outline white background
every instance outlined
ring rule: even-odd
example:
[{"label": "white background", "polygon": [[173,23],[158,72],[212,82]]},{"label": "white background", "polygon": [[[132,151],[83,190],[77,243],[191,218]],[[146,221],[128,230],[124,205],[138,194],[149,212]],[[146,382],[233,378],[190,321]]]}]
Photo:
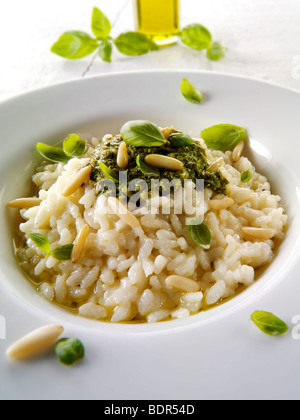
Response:
[{"label": "white background", "polygon": [[112,35],[116,36],[122,32],[135,29],[135,24],[133,8],[134,0],[16,0],[0,2],[0,28],[1,50],[0,81],[0,100],[37,88],[70,80],[104,73],[145,69],[200,69],[227,72],[262,79],[295,89],[300,91],[300,0],[181,0],[181,26],[192,23],[201,23],[209,28],[215,40],[221,40],[229,49],[226,57],[223,61],[215,63],[207,60],[204,53],[194,51],[182,45],[172,46],[142,57],[127,57],[115,52],[113,56],[113,62],[109,64],[103,62],[98,58],[91,64],[91,56],[75,62],[65,60],[51,53],[51,46],[65,30],[81,29],[90,33],[90,21],[92,9],[95,5],[103,10],[114,24]]}]

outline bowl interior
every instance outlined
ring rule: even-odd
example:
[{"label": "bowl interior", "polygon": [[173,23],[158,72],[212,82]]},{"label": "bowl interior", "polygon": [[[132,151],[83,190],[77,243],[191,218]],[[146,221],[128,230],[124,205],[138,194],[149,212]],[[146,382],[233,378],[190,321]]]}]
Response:
[{"label": "bowl interior", "polygon": [[[220,75],[191,74],[190,79],[206,86],[210,94],[201,108],[184,102],[176,90],[183,74],[147,74],[141,74],[99,78],[39,91],[1,105],[6,115],[1,120],[1,139],[9,139],[5,153],[1,156],[0,183],[0,221],[2,228],[2,239],[0,243],[0,277],[2,286],[14,303],[24,305],[28,311],[33,311],[87,328],[100,329],[114,333],[137,332],[149,332],[203,324],[214,321],[253,302],[258,297],[272,289],[283,280],[299,258],[300,228],[300,205],[299,172],[295,155],[292,150],[296,120],[291,113],[284,115],[285,125],[292,121],[285,136],[286,142],[282,143],[283,127],[273,120],[269,114],[263,118],[257,108],[257,92],[260,93],[260,111],[264,106],[276,104],[269,99],[277,100],[276,95],[282,96],[281,89],[253,81],[248,82]],[[96,136],[101,137],[107,133],[116,134],[124,123],[131,119],[149,119],[161,126],[173,126],[198,138],[202,129],[221,122],[237,123],[249,129],[250,140],[246,152],[258,171],[269,178],[274,193],[281,196],[289,217],[289,224],[286,238],[278,250],[274,260],[255,283],[240,294],[222,305],[186,319],[169,321],[156,324],[112,324],[81,318],[68,311],[50,303],[40,296],[20,271],[13,252],[12,239],[16,226],[15,222],[16,212],[6,208],[5,204],[10,200],[27,195],[30,190],[30,179],[38,162],[38,158],[35,152],[35,144],[40,141],[54,144],[74,132],[86,137]],[[289,101],[299,101],[299,95],[283,91]],[[142,94],[129,101],[129,92],[134,91]],[[244,95],[240,106],[236,108],[236,100]],[[97,93],[106,98],[106,102],[100,102]]]}]

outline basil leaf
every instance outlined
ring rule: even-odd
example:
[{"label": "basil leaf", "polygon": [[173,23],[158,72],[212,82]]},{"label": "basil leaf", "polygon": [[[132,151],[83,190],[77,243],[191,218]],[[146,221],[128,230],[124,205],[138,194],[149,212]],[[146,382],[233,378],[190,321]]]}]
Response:
[{"label": "basil leaf", "polygon": [[74,60],[82,58],[89,55],[93,52],[98,48],[98,44],[97,40],[90,37],[87,33],[79,31],[70,31],[63,34],[58,40],[51,48],[51,52],[52,52],[64,58]]},{"label": "basil leaf", "polygon": [[50,254],[50,246],[51,248],[50,242],[47,237],[47,236],[41,234],[35,233],[30,233],[29,236],[30,238],[40,250],[49,256]]},{"label": "basil leaf", "polygon": [[66,163],[70,160],[70,157],[66,155],[63,149],[50,146],[46,144],[42,143],[38,143],[36,146],[37,150],[42,156],[48,160],[55,162],[59,162]]},{"label": "basil leaf", "polygon": [[159,169],[149,165],[145,163],[142,159],[141,155],[138,155],[138,157],[136,159],[137,166],[144,175],[156,177],[160,177],[160,173]]},{"label": "basil leaf", "polygon": [[212,236],[211,232],[206,223],[200,219],[195,219],[193,224],[189,225],[188,230],[191,238],[197,245],[202,247],[202,248],[207,250],[210,249]]},{"label": "basil leaf", "polygon": [[85,349],[81,341],[75,338],[63,338],[58,341],[55,346],[55,353],[61,363],[69,366],[72,365],[79,360],[84,358],[85,354]]},{"label": "basil leaf", "polygon": [[244,183],[250,182],[253,176],[254,172],[254,168],[252,165],[251,168],[246,171],[244,171],[241,175],[241,181]]},{"label": "basil leaf", "polygon": [[103,12],[96,7],[95,6],[93,10],[92,17],[91,26],[93,34],[99,39],[107,39],[111,31],[111,24],[109,20]]},{"label": "basil leaf", "polygon": [[84,155],[86,153],[88,146],[88,144],[86,140],[82,140],[77,134],[70,134],[64,141],[63,145],[63,149],[66,155],[72,158],[76,157],[80,157]]},{"label": "basil leaf", "polygon": [[222,46],[220,42],[214,42],[207,48],[207,52],[206,55],[209,60],[214,61],[218,61],[224,58],[225,56],[224,50],[226,49],[226,48]]},{"label": "basil leaf", "polygon": [[114,181],[115,183],[119,183],[119,179],[117,174],[109,168],[102,162],[99,162],[99,166],[105,178]]},{"label": "basil leaf", "polygon": [[179,147],[190,145],[194,145],[195,144],[194,140],[190,137],[181,133],[172,133],[168,138],[168,139],[172,144],[172,146]]},{"label": "basil leaf", "polygon": [[266,334],[273,336],[278,336],[283,334],[287,332],[289,328],[288,327],[283,321],[271,313],[262,311],[256,311],[252,314],[251,319],[254,323],[260,330]]},{"label": "basil leaf", "polygon": [[213,149],[223,151],[231,148],[241,141],[247,139],[247,133],[245,129],[241,127],[235,125],[227,124],[218,124],[220,125],[215,125],[202,131],[201,136],[205,142],[207,146]]},{"label": "basil leaf", "polygon": [[108,63],[111,62],[111,57],[113,48],[112,47],[112,43],[109,41],[102,41],[99,45],[98,49],[98,53],[100,57],[103,61]]},{"label": "basil leaf", "polygon": [[150,39],[144,35],[140,33],[136,32],[128,32],[120,35],[113,41],[119,51],[123,54],[131,56],[137,56],[146,54],[152,51],[158,50],[158,46]]},{"label": "basil leaf", "polygon": [[120,132],[123,139],[127,144],[137,147],[157,147],[161,146],[165,144],[166,140],[159,128],[155,125],[149,121],[141,120],[134,121],[130,121],[124,124],[121,129]]},{"label": "basil leaf", "polygon": [[198,24],[192,24],[185,27],[180,33],[181,41],[186,45],[193,49],[198,50],[203,50],[209,47],[212,41],[212,36],[208,29],[202,25]]},{"label": "basil leaf", "polygon": [[197,89],[185,78],[183,78],[181,82],[181,87],[180,85],[182,95],[190,102],[198,104],[202,102],[203,98],[203,94]]},{"label": "basil leaf", "polygon": [[66,245],[58,247],[51,252],[51,255],[55,258],[59,260],[70,260],[72,255],[73,247],[74,249],[74,244],[70,244]]}]

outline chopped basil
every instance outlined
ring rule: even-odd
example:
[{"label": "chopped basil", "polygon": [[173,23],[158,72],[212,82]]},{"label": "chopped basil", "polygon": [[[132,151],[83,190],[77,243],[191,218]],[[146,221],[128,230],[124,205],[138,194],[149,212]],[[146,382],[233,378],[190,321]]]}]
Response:
[{"label": "chopped basil", "polygon": [[115,182],[115,183],[119,183],[119,178],[117,174],[109,168],[102,162],[99,162],[99,166],[105,178]]},{"label": "chopped basil", "polygon": [[77,134],[70,134],[64,141],[63,145],[63,149],[66,155],[70,157],[70,158],[79,157],[83,156],[86,152],[88,147],[87,141],[86,140],[82,140]]},{"label": "chopped basil", "polygon": [[274,336],[278,336],[283,334],[287,332],[289,328],[288,327],[283,321],[271,313],[263,311],[256,311],[252,314],[251,319],[258,328],[263,332],[268,335]]},{"label": "chopped basil", "polygon": [[158,147],[164,145],[166,141],[162,133],[157,126],[149,121],[139,120],[134,121],[130,121],[124,124],[120,132],[123,139],[127,144],[137,147]]},{"label": "chopped basil", "polygon": [[79,339],[75,338],[63,338],[58,341],[55,346],[55,353],[61,363],[69,366],[80,360],[84,358],[85,354],[85,349],[82,343]]},{"label": "chopped basil", "polygon": [[158,50],[158,46],[150,39],[144,35],[140,33],[136,32],[128,32],[120,35],[114,40],[114,43],[117,48],[122,54],[132,56],[137,56],[146,54],[152,51]]},{"label": "chopped basil", "polygon": [[251,164],[251,168],[246,171],[244,171],[241,175],[241,181],[244,183],[250,182],[253,177],[254,172],[254,168]]},{"label": "chopped basil", "polygon": [[149,176],[156,177],[160,177],[160,173],[159,169],[149,165],[144,162],[141,155],[138,155],[136,159],[137,166],[144,175]]},{"label": "chopped basil", "polygon": [[222,151],[233,148],[236,145],[241,141],[247,139],[247,133],[245,129],[241,127],[235,125],[229,124],[218,124],[206,129],[202,131],[201,136],[205,142],[207,146],[213,149]]},{"label": "chopped basil", "polygon": [[58,247],[51,252],[52,257],[56,258],[58,260],[64,261],[69,260],[71,259],[72,253],[74,246],[74,244],[66,244],[68,245],[60,246]]},{"label": "chopped basil", "polygon": [[198,104],[202,102],[203,98],[203,94],[196,88],[185,78],[183,78],[181,82],[181,92],[185,99],[189,101],[190,102]]},{"label": "chopped basil", "polygon": [[207,49],[210,45],[212,41],[212,36],[210,32],[207,28],[200,24],[192,24],[187,26],[182,30],[180,34],[181,40],[184,44],[193,49],[198,50],[202,50]]},{"label": "chopped basil", "polygon": [[193,139],[190,136],[182,134],[183,133],[172,133],[168,138],[169,141],[171,142],[172,146],[179,147],[191,145],[194,145],[195,143]]},{"label": "chopped basil", "polygon": [[50,146],[46,144],[42,143],[37,143],[36,148],[40,155],[41,155],[46,159],[55,162],[59,162],[66,163],[72,158],[69,156],[67,156],[63,149]]},{"label": "chopped basil", "polygon": [[30,238],[41,251],[44,252],[47,256],[50,255],[50,242],[47,236],[41,234],[35,233],[30,233],[29,236]]},{"label": "chopped basil", "polygon": [[188,228],[189,234],[192,240],[199,246],[207,250],[210,249],[212,236],[211,232],[207,225],[203,220],[199,219],[195,219],[193,224],[190,224]]}]

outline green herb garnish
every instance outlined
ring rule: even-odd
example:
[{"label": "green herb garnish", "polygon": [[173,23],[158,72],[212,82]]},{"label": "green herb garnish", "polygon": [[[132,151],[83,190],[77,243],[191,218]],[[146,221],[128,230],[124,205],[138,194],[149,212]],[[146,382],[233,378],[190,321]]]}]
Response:
[{"label": "green herb garnish", "polygon": [[201,103],[203,99],[203,94],[196,88],[185,78],[183,78],[180,85],[182,96],[183,94],[184,98],[190,102],[197,104]]},{"label": "green herb garnish", "polygon": [[162,133],[157,126],[149,121],[138,120],[136,121],[130,121],[123,125],[120,132],[123,139],[127,144],[137,147],[156,147],[164,145],[166,141]]},{"label": "green herb garnish", "polygon": [[99,166],[105,178],[115,182],[118,183],[119,183],[119,178],[117,174],[109,168],[102,162],[99,162]]},{"label": "green herb garnish", "polygon": [[114,43],[118,50],[123,54],[130,56],[138,56],[146,54],[152,51],[158,50],[158,46],[150,39],[146,36],[140,33],[134,32],[128,32],[118,36],[114,41]]},{"label": "green herb garnish", "polygon": [[100,10],[96,7],[94,7],[93,10],[92,14],[91,27],[93,33],[97,39],[101,40],[105,40],[109,37],[112,27],[111,29],[111,24],[109,20],[105,14]]},{"label": "green herb garnish", "polygon": [[54,162],[58,162],[67,163],[71,158],[72,157],[66,155],[62,148],[58,148],[42,143],[37,143],[36,148],[40,155],[44,157],[46,159]]},{"label": "green herb garnish", "polygon": [[230,149],[237,145],[241,141],[247,139],[247,133],[245,129],[241,127],[235,125],[229,124],[218,124],[220,125],[215,125],[202,131],[201,136],[205,142],[207,146],[213,149],[223,151]]},{"label": "green herb garnish", "polygon": [[[108,17],[98,8],[94,7],[92,12],[91,27],[92,35],[82,31],[68,31],[61,35],[57,41],[52,46],[51,51],[61,57],[72,60],[80,59],[89,55],[96,51],[100,58],[105,62],[111,62],[111,58],[114,46],[121,54],[132,56],[139,56],[159,49],[157,45],[150,37],[138,32],[131,31],[121,34],[114,39],[111,35],[112,25]],[[217,42],[212,42],[212,36],[209,30],[199,23],[186,26],[177,34],[182,43],[191,48],[199,51],[207,49],[207,58],[215,61],[224,57],[224,48]]]},{"label": "green herb garnish", "polygon": [[262,311],[256,311],[252,314],[251,319],[258,328],[263,332],[268,335],[274,336],[278,336],[283,334],[287,332],[289,328],[288,327],[283,321],[271,313]]},{"label": "green herb garnish", "polygon": [[158,177],[160,176],[160,172],[159,169],[149,165],[144,162],[141,155],[138,155],[136,159],[136,162],[137,166],[144,175],[154,177]]},{"label": "green herb garnish", "polygon": [[68,244],[66,245],[60,246],[55,249],[51,252],[51,256],[58,260],[64,261],[69,260],[70,260],[72,256],[72,252],[74,247],[74,244]]},{"label": "green herb garnish", "polygon": [[64,338],[59,340],[56,344],[55,349],[55,353],[61,363],[69,366],[80,360],[84,358],[85,354],[85,349],[82,343],[79,339],[75,338]]},{"label": "green herb garnish", "polygon": [[206,55],[209,60],[214,61],[218,61],[224,58],[225,56],[225,51],[227,48],[222,46],[220,42],[214,42],[207,48],[207,52]]},{"label": "green herb garnish", "polygon": [[97,40],[90,37],[90,35],[85,32],[79,31],[70,31],[64,33],[52,47],[50,51],[62,57],[67,59],[74,60],[80,59],[94,52],[98,48],[98,44]]},{"label": "green herb garnish", "polygon": [[70,157],[70,158],[79,157],[83,156],[86,152],[88,147],[88,144],[86,140],[82,140],[77,134],[70,134],[64,141],[63,145],[63,149],[66,155]]},{"label": "green herb garnish", "polygon": [[37,247],[48,256],[50,255],[50,249],[51,247],[49,239],[44,235],[36,233],[29,233],[29,235],[30,239],[34,242]]},{"label": "green herb garnish", "polygon": [[254,172],[254,168],[252,165],[251,168],[246,171],[244,171],[241,175],[241,181],[244,183],[250,182],[253,177]]},{"label": "green herb garnish", "polygon": [[188,228],[189,234],[192,240],[199,246],[206,250],[210,249],[212,236],[211,232],[207,225],[203,220],[199,219],[195,219],[192,225],[191,223]]},{"label": "green herb garnish", "polygon": [[200,24],[192,24],[187,26],[181,31],[180,36],[182,42],[189,47],[196,50],[202,50],[207,49],[210,45],[212,41],[212,36],[210,32],[207,28]]},{"label": "green herb garnish", "polygon": [[172,146],[179,147],[191,145],[194,145],[195,143],[193,139],[190,136],[182,134],[183,133],[173,133],[168,137],[168,141],[170,141],[172,145]]}]

